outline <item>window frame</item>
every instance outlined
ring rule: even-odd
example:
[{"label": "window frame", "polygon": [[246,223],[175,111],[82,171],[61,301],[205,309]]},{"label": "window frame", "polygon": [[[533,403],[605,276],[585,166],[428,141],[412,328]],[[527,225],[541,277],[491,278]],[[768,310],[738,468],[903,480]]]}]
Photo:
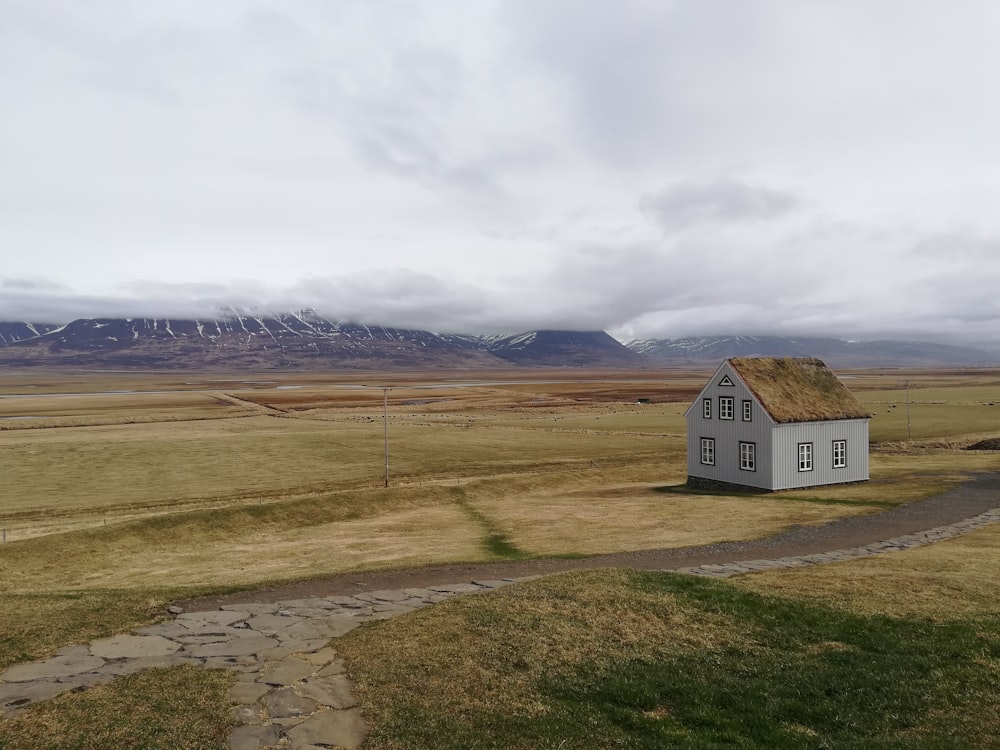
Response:
[{"label": "window frame", "polygon": [[[712,466],[716,465],[716,458],[715,439],[702,437],[700,440],[700,463],[703,465]],[[707,456],[709,460],[705,460]]]},{"label": "window frame", "polygon": [[735,406],[734,397],[728,396],[719,396],[719,419],[722,420],[732,421],[736,417],[734,416]]},{"label": "window frame", "polygon": [[712,419],[712,398],[703,398],[703,419]]},{"label": "window frame", "polygon": [[753,403],[751,399],[742,399],[742,422],[752,422],[752,411],[753,413],[752,405]]},{"label": "window frame", "polygon": [[[838,439],[832,441],[832,468],[836,469],[847,468],[847,439]],[[838,445],[841,450],[838,452]]]},{"label": "window frame", "polygon": [[798,443],[797,452],[797,464],[799,472],[808,472],[814,470],[814,446],[813,442],[804,442]]},{"label": "window frame", "polygon": [[740,471],[756,472],[756,443],[749,441],[739,441],[739,457]]}]

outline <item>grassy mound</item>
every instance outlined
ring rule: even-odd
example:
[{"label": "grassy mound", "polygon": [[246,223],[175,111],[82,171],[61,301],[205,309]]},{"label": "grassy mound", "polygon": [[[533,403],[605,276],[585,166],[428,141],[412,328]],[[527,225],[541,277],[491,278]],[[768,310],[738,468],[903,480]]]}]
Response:
[{"label": "grassy mound", "polygon": [[411,616],[356,631],[338,644],[358,682],[358,692],[374,726],[367,748],[562,748],[765,747],[769,748],[990,746],[1000,731],[1000,685],[995,678],[1000,652],[1000,621],[936,623],[847,613],[818,604],[742,591],[734,584],[673,575],[613,571],[555,576],[485,596],[452,601]]}]

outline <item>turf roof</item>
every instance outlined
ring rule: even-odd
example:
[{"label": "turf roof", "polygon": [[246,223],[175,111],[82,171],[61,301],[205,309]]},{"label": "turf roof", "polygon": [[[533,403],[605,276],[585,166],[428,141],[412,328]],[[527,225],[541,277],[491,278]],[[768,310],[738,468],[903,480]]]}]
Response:
[{"label": "turf roof", "polygon": [[776,422],[785,423],[867,418],[871,416],[829,368],[821,360],[813,358],[730,358],[728,362]]}]

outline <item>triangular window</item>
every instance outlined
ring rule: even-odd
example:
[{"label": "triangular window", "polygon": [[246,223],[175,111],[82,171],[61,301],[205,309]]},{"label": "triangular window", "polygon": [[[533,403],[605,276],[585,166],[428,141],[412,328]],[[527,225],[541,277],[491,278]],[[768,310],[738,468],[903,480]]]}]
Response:
[{"label": "triangular window", "polygon": [[719,383],[720,386],[734,386],[734,383],[728,375],[725,375]]}]

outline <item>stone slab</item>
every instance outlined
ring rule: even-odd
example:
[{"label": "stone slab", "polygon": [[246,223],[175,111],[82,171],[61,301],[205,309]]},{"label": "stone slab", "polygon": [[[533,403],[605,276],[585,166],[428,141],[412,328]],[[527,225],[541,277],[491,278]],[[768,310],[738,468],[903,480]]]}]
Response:
[{"label": "stone slab", "polygon": [[351,682],[344,674],[324,677],[307,678],[297,685],[297,690],[302,696],[310,698],[321,704],[338,709],[347,709],[356,706],[357,702],[353,695]]},{"label": "stone slab", "polygon": [[256,702],[271,689],[269,685],[255,682],[245,682],[241,681],[234,684],[230,690],[230,699],[234,702],[240,704],[248,704]]},{"label": "stone slab", "polygon": [[173,654],[181,649],[181,645],[161,636],[146,636],[118,635],[113,637],[93,641],[90,645],[90,651],[92,655],[106,659],[132,659],[146,657],[160,657]]},{"label": "stone slab", "polygon": [[246,603],[244,604],[236,604],[222,605],[221,610],[225,611],[240,612],[246,615],[275,614],[279,608],[278,604],[268,603]]},{"label": "stone slab", "polygon": [[358,708],[344,711],[330,711],[317,713],[297,726],[288,730],[287,734],[291,750],[307,750],[310,746],[335,747],[345,750],[359,750],[368,730]]},{"label": "stone slab", "polygon": [[42,700],[46,700],[73,689],[74,685],[58,683],[54,681],[38,681],[27,684],[13,683],[0,684],[0,712],[16,709]]},{"label": "stone slab", "polygon": [[191,656],[202,658],[224,656],[247,656],[270,650],[278,645],[278,640],[260,635],[234,638],[227,642],[194,646],[187,649]]},{"label": "stone slab", "polygon": [[315,665],[296,656],[290,656],[272,665],[268,665],[257,678],[258,682],[281,686],[289,686],[314,673],[318,669]]},{"label": "stone slab", "polygon": [[247,618],[243,612],[227,610],[213,610],[213,611],[182,613],[175,618],[174,622],[180,623],[188,627],[199,627],[210,624],[213,625],[228,626]]},{"label": "stone slab", "polygon": [[252,725],[244,725],[234,729],[229,738],[228,750],[262,750],[276,745],[281,739],[281,731],[279,727],[271,725],[258,726]]},{"label": "stone slab", "polygon": [[262,701],[267,710],[269,718],[289,718],[309,716],[317,710],[318,706],[316,702],[308,698],[299,695],[290,687],[283,687],[266,694]]},{"label": "stone slab", "polygon": [[279,614],[265,614],[251,617],[247,621],[248,625],[254,630],[265,635],[273,635],[278,632],[282,632],[293,625],[304,622],[303,618],[287,616],[283,616]]},{"label": "stone slab", "polygon": [[43,661],[13,666],[0,676],[0,682],[28,682],[47,679],[66,677],[96,670],[105,665],[105,661],[99,657],[88,655],[84,656],[64,655]]},{"label": "stone slab", "polygon": [[325,666],[331,663],[337,656],[336,650],[331,647],[327,646],[317,651],[302,655],[303,659],[319,667]]},{"label": "stone slab", "polygon": [[344,635],[362,624],[363,620],[355,617],[334,616],[315,623],[317,630],[322,629],[323,633],[326,638],[336,638]]}]

